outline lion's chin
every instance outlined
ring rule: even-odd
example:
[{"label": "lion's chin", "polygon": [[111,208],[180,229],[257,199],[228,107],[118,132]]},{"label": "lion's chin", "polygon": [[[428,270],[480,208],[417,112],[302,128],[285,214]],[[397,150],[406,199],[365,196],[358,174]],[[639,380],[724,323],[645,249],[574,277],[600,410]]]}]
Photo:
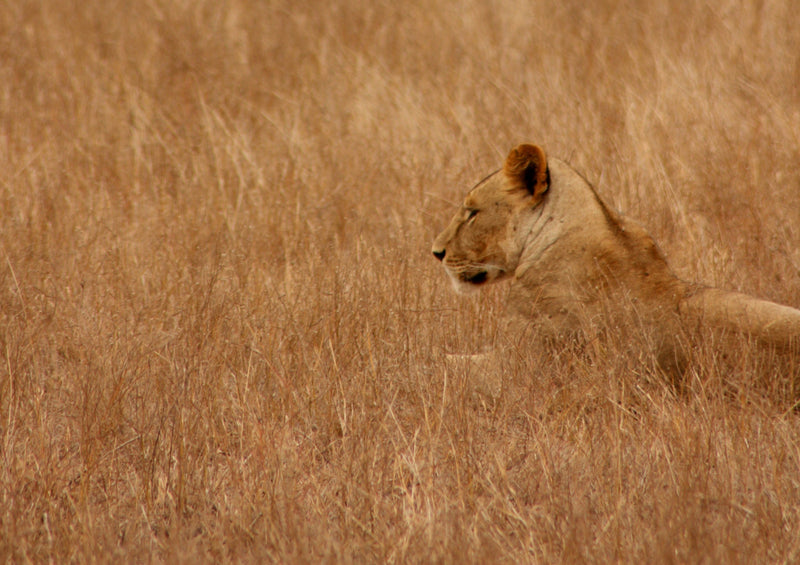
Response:
[{"label": "lion's chin", "polygon": [[455,277],[450,277],[451,282],[454,289],[456,293],[463,295],[467,295],[476,293],[479,289],[479,285],[472,284],[461,280]]}]

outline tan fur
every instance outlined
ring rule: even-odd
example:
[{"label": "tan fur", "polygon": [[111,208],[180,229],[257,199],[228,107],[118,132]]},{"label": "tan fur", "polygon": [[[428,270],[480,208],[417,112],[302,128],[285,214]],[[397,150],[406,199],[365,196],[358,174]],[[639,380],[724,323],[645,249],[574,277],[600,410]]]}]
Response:
[{"label": "tan fur", "polygon": [[560,338],[597,323],[612,327],[623,318],[649,335],[661,366],[670,370],[682,368],[680,339],[698,328],[709,327],[729,335],[741,333],[779,349],[796,348],[800,337],[800,310],[739,294],[689,283],[676,278],[651,236],[639,225],[615,214],[606,206],[588,182],[564,162],[552,158],[549,163],[540,147],[522,144],[511,151],[503,168],[480,182],[467,194],[464,203],[435,241],[432,250],[460,292],[488,283],[510,278],[509,313],[535,323],[538,334],[548,338]]}]

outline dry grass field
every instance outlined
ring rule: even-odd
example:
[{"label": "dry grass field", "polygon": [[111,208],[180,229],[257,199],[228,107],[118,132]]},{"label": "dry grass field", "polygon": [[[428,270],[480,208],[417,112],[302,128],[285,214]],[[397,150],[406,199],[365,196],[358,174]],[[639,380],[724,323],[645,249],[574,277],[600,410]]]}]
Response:
[{"label": "dry grass field", "polygon": [[470,372],[448,369],[443,354],[477,352],[494,339],[506,289],[501,284],[468,298],[456,296],[429,247],[465,192],[520,142],[535,142],[583,172],[612,206],[641,221],[657,239],[678,275],[800,307],[800,13],[795,2],[467,1],[461,3],[249,0],[65,1],[0,3],[0,557],[3,563],[133,562],[426,563],[791,563],[800,561],[800,418],[770,386],[770,371],[746,352],[733,372],[708,349],[691,369],[685,395],[650,375],[640,360],[609,351],[590,363],[566,349],[547,356],[534,344],[497,375],[503,388],[494,397],[475,390]]}]

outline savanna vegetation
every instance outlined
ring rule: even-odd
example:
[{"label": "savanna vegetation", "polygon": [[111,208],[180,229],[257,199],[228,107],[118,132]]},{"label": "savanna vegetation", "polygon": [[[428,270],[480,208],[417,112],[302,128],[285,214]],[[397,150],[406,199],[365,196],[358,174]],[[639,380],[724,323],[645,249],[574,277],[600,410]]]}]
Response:
[{"label": "savanna vegetation", "polygon": [[435,563],[788,563],[800,561],[800,423],[796,411],[762,379],[772,369],[744,351],[739,366],[719,362],[712,346],[700,354],[680,395],[632,355],[586,356],[521,347],[516,361],[497,373],[499,394],[476,391],[470,372],[449,369],[443,354],[477,352],[493,340],[504,308],[502,284],[465,299],[454,294],[429,247],[463,195],[519,142],[535,142],[581,171],[609,203],[647,226],[680,276],[800,307],[800,12],[794,2],[470,1],[456,3],[320,1],[65,1],[0,3],[0,560],[9,563],[126,562]]}]

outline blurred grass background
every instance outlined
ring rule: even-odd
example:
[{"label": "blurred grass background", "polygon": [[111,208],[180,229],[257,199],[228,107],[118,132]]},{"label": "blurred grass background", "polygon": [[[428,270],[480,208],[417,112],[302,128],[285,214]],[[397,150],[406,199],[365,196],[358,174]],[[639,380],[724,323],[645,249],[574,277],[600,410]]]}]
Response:
[{"label": "blurred grass background", "polygon": [[498,166],[512,145],[533,141],[583,172],[612,206],[645,223],[679,275],[800,307],[800,14],[793,2],[516,2],[476,0],[457,3],[189,1],[88,2],[5,2],[0,7],[0,557],[4,562],[794,562],[800,550],[800,426],[784,407],[748,393],[746,385],[732,398],[717,385],[726,378],[711,361],[700,371],[708,388],[677,400],[666,385],[641,386],[636,362],[615,358],[590,366],[569,356],[547,361],[531,355],[504,378],[499,399],[475,397],[464,374],[449,373],[440,358],[445,351],[477,352],[494,334],[505,294],[502,285],[467,300],[456,296],[428,249],[467,188]]}]

